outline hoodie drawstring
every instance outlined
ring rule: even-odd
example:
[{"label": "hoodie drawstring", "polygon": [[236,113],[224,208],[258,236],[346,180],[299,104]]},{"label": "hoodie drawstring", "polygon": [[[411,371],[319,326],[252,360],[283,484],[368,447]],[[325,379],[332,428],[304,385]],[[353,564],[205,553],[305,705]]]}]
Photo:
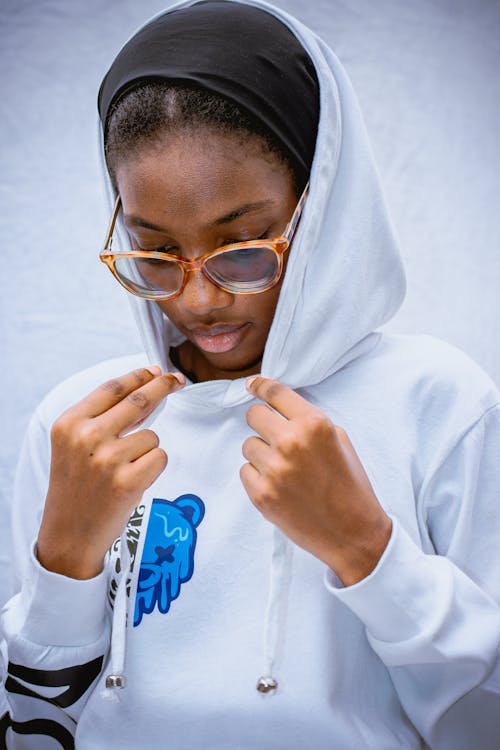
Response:
[{"label": "hoodie drawstring", "polygon": [[[263,694],[274,694],[279,686],[275,674],[283,645],[283,636],[286,626],[289,592],[292,575],[293,546],[279,528],[274,527],[270,569],[270,580],[268,600],[264,623],[264,668],[262,676],[257,681],[256,690]],[[117,688],[124,688],[126,684],[125,673],[127,614],[127,582],[130,577],[131,557],[127,542],[127,528],[125,528],[120,539],[119,555],[120,559],[120,576],[113,610],[109,668],[102,697],[106,699],[119,700]]]},{"label": "hoodie drawstring", "polygon": [[264,657],[265,667],[264,672],[257,682],[256,689],[263,694],[274,694],[278,687],[278,682],[275,676],[275,671],[282,647],[287,615],[289,590],[292,576],[292,565],[293,547],[279,528],[275,527],[273,531],[273,545],[271,558],[270,581],[267,610],[265,618],[264,639]]},{"label": "hoodie drawstring", "polygon": [[125,673],[127,610],[127,582],[130,576],[131,557],[127,541],[127,527],[125,527],[120,539],[119,555],[120,559],[120,577],[117,589],[113,612],[109,667],[111,672],[106,676],[104,697],[110,697],[117,692],[109,689],[125,687]]}]

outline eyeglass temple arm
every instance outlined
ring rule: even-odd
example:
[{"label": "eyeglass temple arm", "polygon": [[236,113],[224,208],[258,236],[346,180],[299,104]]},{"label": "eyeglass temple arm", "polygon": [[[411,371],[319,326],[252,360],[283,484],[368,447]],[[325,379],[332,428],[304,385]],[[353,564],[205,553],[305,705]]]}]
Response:
[{"label": "eyeglass temple arm", "polygon": [[108,230],[106,236],[102,253],[109,252],[111,245],[111,241],[118,215],[121,205],[121,200],[119,194],[116,199],[113,211]]},{"label": "eyeglass temple arm", "polygon": [[309,186],[309,181],[306,185],[297,205],[293,215],[284,232],[284,236],[289,242],[294,234],[298,223],[308,194]]}]

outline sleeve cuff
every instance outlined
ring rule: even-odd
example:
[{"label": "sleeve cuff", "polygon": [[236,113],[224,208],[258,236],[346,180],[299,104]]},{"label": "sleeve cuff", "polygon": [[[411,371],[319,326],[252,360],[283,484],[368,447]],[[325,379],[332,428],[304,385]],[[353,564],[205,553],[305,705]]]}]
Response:
[{"label": "sleeve cuff", "polygon": [[105,627],[107,616],[107,592],[108,578],[106,566],[98,576],[88,580],[77,580],[47,570],[39,562],[35,553],[35,545],[33,543],[26,577],[19,601],[23,609],[22,624],[19,634],[24,638],[40,645],[55,646],[86,646],[100,638]]},{"label": "sleeve cuff", "polygon": [[436,602],[440,600],[442,605],[449,600],[449,576],[447,560],[436,555],[427,555],[417,546],[396,519],[392,516],[393,528],[388,545],[374,570],[365,578],[351,586],[343,587],[339,579],[331,569],[325,571],[325,584],[328,590],[348,607],[365,625],[372,639],[388,642],[401,642],[418,636],[424,623],[428,626],[437,613]]}]

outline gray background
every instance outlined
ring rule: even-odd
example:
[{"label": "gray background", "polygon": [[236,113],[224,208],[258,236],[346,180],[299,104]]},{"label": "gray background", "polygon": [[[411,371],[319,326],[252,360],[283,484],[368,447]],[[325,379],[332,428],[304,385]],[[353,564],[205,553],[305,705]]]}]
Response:
[{"label": "gray background", "polygon": [[[100,81],[117,51],[138,26],[166,6],[161,0],[36,0],[1,0],[1,45],[2,95],[0,99],[2,136],[0,229],[2,249],[1,296],[1,419],[0,490],[4,520],[10,503],[14,465],[28,417],[42,396],[63,378],[102,359],[141,350],[125,297],[97,257],[109,219],[98,161],[96,95]],[[492,0],[378,0],[281,0],[281,5],[326,37],[345,65],[358,93],[406,262],[409,286],[405,305],[388,327],[395,331],[432,333],[468,351],[500,384],[500,353],[497,346],[500,224],[500,2]],[[6,520],[0,528],[0,602],[8,595],[9,532]]]}]

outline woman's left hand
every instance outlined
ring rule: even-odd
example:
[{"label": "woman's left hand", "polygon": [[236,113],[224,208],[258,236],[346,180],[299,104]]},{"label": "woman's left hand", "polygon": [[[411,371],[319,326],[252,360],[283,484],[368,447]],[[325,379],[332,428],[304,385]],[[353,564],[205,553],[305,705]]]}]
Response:
[{"label": "woman's left hand", "polygon": [[252,394],[267,403],[251,405],[247,413],[247,423],[258,434],[245,440],[242,451],[248,462],[240,470],[241,480],[252,502],[265,518],[280,528],[291,540],[323,561],[334,571],[345,585],[351,585],[365,577],[374,569],[390,538],[392,523],[378,501],[358,456],[344,430],[335,424],[320,410],[283,383],[258,376],[246,385]]}]

